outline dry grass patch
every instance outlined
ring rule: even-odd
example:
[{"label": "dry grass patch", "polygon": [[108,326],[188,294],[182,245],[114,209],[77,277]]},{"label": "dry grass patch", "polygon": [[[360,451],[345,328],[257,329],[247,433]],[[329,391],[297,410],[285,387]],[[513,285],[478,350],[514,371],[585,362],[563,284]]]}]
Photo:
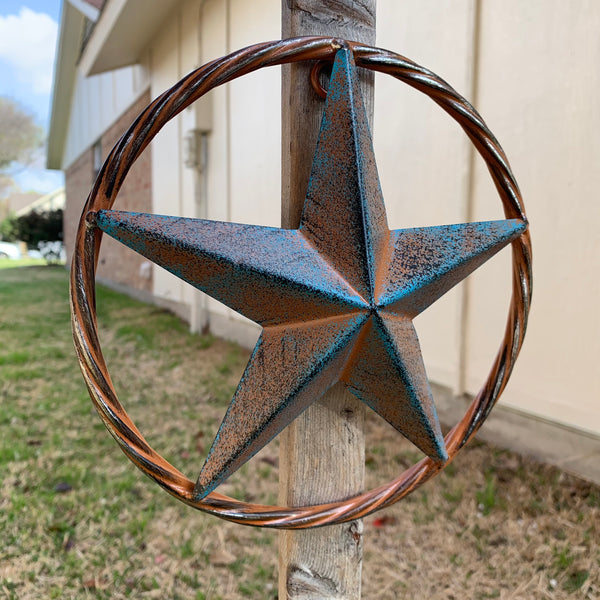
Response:
[{"label": "dry grass patch", "polygon": [[[204,599],[276,598],[277,532],[229,524],[181,505],[138,472],[113,442],[93,409],[79,373],[70,337],[66,275],[62,268],[34,267],[0,271],[0,532],[0,598],[36,599],[137,598]],[[555,469],[477,442],[463,451],[444,473],[396,506],[366,519],[363,578],[364,598],[593,599],[600,598],[600,490]],[[249,355],[237,346],[210,337],[190,335],[181,321],[155,307],[141,304],[102,288],[98,300],[100,336],[119,397],[151,444],[193,480],[196,476]],[[419,457],[416,450],[373,416],[367,420],[367,475],[369,488],[390,479]],[[274,504],[277,495],[278,453],[276,440],[233,476],[220,490],[239,499]]]}]

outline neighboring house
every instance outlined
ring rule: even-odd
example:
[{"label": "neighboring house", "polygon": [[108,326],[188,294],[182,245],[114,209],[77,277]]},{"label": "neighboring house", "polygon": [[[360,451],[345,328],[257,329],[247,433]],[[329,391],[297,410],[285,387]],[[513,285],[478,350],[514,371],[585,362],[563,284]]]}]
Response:
[{"label": "neighboring house", "polygon": [[12,193],[5,198],[2,205],[3,211],[0,215],[0,220],[7,217],[11,213],[16,213],[29,206],[42,197],[42,194],[35,192],[26,192],[18,191]]},{"label": "neighboring house", "polygon": [[[451,3],[378,0],[378,45],[396,50],[439,73],[475,104],[504,146],[523,189],[532,224],[535,292],[528,334],[515,373],[483,435],[536,454],[600,481],[600,324],[596,301],[600,294],[599,205],[594,199],[600,186],[600,147],[590,133],[600,128],[600,79],[592,77],[600,57],[600,4],[589,4],[585,11],[557,0],[505,1],[457,0]],[[104,157],[136,115],[154,98],[198,65],[254,42],[280,38],[280,0],[107,0],[103,2],[63,1],[48,153],[48,166],[66,171],[65,243],[70,256],[81,209]],[[216,89],[167,125],[133,167],[114,208],[278,226],[280,218],[280,70],[265,69]],[[392,228],[503,218],[492,182],[465,135],[433,103],[389,77],[377,76],[374,127],[375,151]],[[454,420],[484,380],[503,333],[510,290],[509,254],[505,251],[416,320],[430,379],[440,386],[438,400],[442,415]],[[172,309],[189,321],[194,331],[208,326],[215,333],[252,345],[258,328],[105,236],[99,264],[99,279]],[[204,145],[204,152],[189,154],[190,141]]]},{"label": "neighboring house", "polygon": [[13,209],[17,217],[25,215],[35,210],[36,211],[43,212],[64,209],[66,204],[65,188],[60,188],[45,195],[33,194],[32,199],[27,205],[23,203],[21,207],[17,209]]}]

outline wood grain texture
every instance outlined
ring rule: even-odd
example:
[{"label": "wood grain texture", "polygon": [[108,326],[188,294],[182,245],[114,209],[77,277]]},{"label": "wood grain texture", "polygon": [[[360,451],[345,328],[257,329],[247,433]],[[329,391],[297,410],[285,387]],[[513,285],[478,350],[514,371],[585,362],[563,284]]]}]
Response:
[{"label": "wood grain texture", "polygon": [[[286,505],[304,505],[348,497],[362,491],[364,479],[364,406],[339,383],[323,397],[310,407],[283,432],[280,465],[280,503]],[[345,599],[352,600],[360,598],[362,555],[362,520],[316,529],[284,531],[280,532],[279,598],[293,600],[332,599]]]},{"label": "wood grain texture", "polygon": [[[280,505],[300,506],[347,498],[364,490],[364,405],[341,386],[337,385],[322,398],[313,404],[281,434],[280,479]],[[286,531],[280,532],[279,585],[279,598],[292,600],[359,599],[361,594],[362,536],[362,521],[318,529]],[[309,83],[311,63],[284,65],[282,75],[282,227],[297,228],[299,224],[324,105]],[[375,45],[375,0],[282,0],[282,38],[306,35],[333,36]],[[370,124],[373,116],[373,72],[363,71],[361,75],[361,86]]]}]

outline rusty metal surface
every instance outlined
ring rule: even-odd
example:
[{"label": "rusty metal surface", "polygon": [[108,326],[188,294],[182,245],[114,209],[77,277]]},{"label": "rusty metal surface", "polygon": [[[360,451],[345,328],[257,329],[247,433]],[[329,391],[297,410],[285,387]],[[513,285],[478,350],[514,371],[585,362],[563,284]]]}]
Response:
[{"label": "rusty metal surface", "polygon": [[[171,493],[192,506],[240,523],[277,527],[308,527],[354,519],[395,502],[440,470],[476,431],[504,388],[523,338],[530,298],[530,242],[520,194],[502,150],[474,109],[442,80],[408,60],[387,51],[325,38],[302,38],[256,45],[200,68],[151,104],[117,145],[101,171],[82,216],[72,270],[73,334],[89,392],[110,431],[134,463]],[[300,229],[292,231],[271,228],[110,211],[130,165],[164,123],[209,89],[262,66],[306,59],[332,60],[336,58]],[[95,267],[102,229],[186,280],[263,325],[262,334],[195,485],[149,447],[117,400],[98,344],[93,300]],[[368,128],[356,82],[353,58],[359,66],[389,73],[429,95],[462,125],[489,166],[505,209],[506,221],[389,231]],[[219,482],[248,459],[314,399],[339,380],[429,456],[385,486],[342,502],[303,508],[267,507],[245,504],[212,491]],[[461,422],[443,439],[440,431],[415,332],[410,320],[510,241],[513,249],[513,294],[505,339],[486,383]]]}]

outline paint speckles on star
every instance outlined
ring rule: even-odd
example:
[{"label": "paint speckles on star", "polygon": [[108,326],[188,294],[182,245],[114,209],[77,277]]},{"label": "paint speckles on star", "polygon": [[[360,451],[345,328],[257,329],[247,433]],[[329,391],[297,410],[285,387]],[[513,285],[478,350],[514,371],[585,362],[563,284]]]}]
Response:
[{"label": "paint speckles on star", "polygon": [[198,477],[194,493],[197,500],[203,498],[255,454],[314,401],[339,381],[432,459],[444,462],[447,454],[412,319],[527,228],[523,221],[511,220],[389,231],[371,139],[351,51],[342,48],[336,55],[300,228],[292,231],[265,227],[113,211],[100,211],[94,219],[98,227],[186,281],[263,326],[263,330]]}]

